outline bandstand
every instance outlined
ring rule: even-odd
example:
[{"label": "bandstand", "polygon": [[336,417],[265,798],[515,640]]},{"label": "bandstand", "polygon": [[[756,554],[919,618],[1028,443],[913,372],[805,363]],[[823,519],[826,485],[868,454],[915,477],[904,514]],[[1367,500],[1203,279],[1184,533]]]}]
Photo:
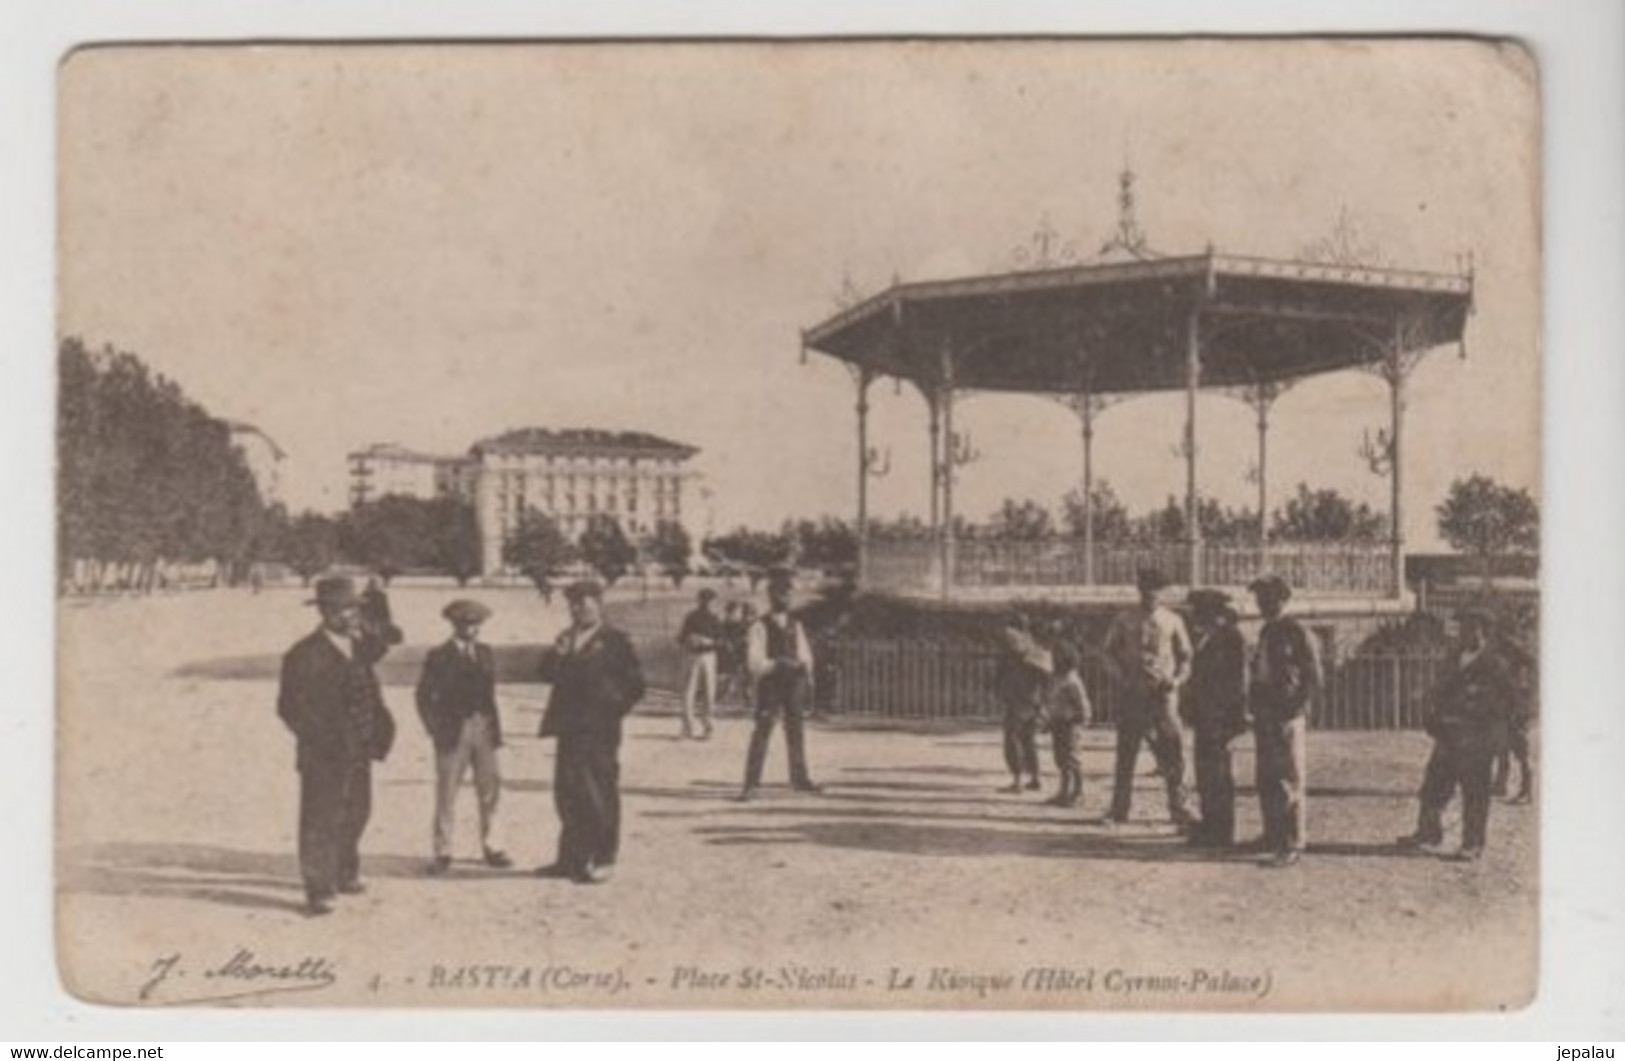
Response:
[{"label": "bandstand", "polygon": [[[953,600],[1022,595],[1109,596],[1132,584],[1136,568],[1152,563],[1178,584],[1239,587],[1266,570],[1283,575],[1301,595],[1397,602],[1403,597],[1405,380],[1427,351],[1462,342],[1473,299],[1473,276],[1222,254],[1212,249],[1181,258],[1131,254],[1128,260],[894,285],[803,332],[803,347],[846,363],[856,381],[858,581],[864,589]],[[1344,370],[1373,372],[1386,382],[1388,425],[1370,458],[1389,476],[1391,538],[1379,543],[1276,543],[1267,538],[1267,463],[1270,407],[1294,382]],[[1040,543],[957,540],[954,516],[955,471],[965,457],[954,423],[956,399],[970,392],[1028,394],[1061,400],[1076,413],[1080,427],[1083,536]],[[1092,449],[1099,413],[1123,397],[1154,392],[1184,392],[1185,541],[1164,547],[1095,542],[1089,510],[1093,484]],[[869,390],[886,377],[913,385],[929,410],[932,537],[922,541],[870,541],[868,486],[877,459],[868,439]],[[1212,391],[1245,400],[1256,413],[1259,538],[1253,543],[1204,543],[1198,518],[1200,455],[1197,395]]]}]

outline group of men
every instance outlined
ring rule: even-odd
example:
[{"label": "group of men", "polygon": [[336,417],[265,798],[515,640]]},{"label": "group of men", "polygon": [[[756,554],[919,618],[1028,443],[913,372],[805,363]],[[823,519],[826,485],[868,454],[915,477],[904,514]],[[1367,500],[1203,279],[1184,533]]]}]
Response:
[{"label": "group of men", "polygon": [[[1318,690],[1320,669],[1313,639],[1299,621],[1283,612],[1291,590],[1277,575],[1260,578],[1250,586],[1264,620],[1255,649],[1249,654],[1228,594],[1201,588],[1188,595],[1194,633],[1164,598],[1168,586],[1159,572],[1148,569],[1138,572],[1139,605],[1120,614],[1110,626],[1100,652],[1119,685],[1113,791],[1103,822],[1117,825],[1129,820],[1134,777],[1141,748],[1148,744],[1165,787],[1169,816],[1195,846],[1227,847],[1235,843],[1235,791],[1229,743],[1252,726],[1257,746],[1259,793],[1265,833],[1258,843],[1274,867],[1295,865],[1304,849],[1304,729],[1311,700]],[[1033,637],[1018,617],[1006,635],[1007,650],[997,684],[1004,707],[1006,761],[1013,778],[1010,792],[1039,789],[1036,744],[1037,721],[1048,718],[1062,787],[1052,803],[1074,806],[1081,796],[1081,769],[1078,763],[1078,725],[1088,721],[1089,708],[1078,673],[1079,653],[1069,645],[1035,652]],[[1186,788],[1183,723],[1194,731],[1194,753],[1200,817],[1192,815]]]},{"label": "group of men", "polygon": [[[1165,787],[1169,815],[1195,846],[1228,847],[1236,843],[1235,792],[1230,743],[1251,728],[1263,832],[1256,844],[1272,867],[1296,865],[1306,843],[1305,727],[1323,680],[1315,640],[1300,621],[1285,613],[1291,587],[1278,576],[1264,576],[1249,586],[1264,621],[1249,648],[1228,595],[1209,588],[1190,592],[1191,629],[1164,598],[1168,587],[1158,571],[1138,574],[1139,604],[1115,618],[1100,649],[1119,684],[1113,791],[1105,823],[1127,822],[1140,749],[1149,744]],[[388,756],[396,730],[381,694],[374,666],[402,636],[376,583],[363,595],[349,578],[324,578],[315,586],[320,625],[284,655],[277,713],[296,737],[300,792],[298,851],[308,914],[327,914],[338,896],[363,892],[358,851],[371,809],[371,764]],[[612,876],[620,845],[619,755],[624,719],[646,692],[640,662],[628,636],[604,622],[602,585],[584,580],[565,589],[572,622],[543,653],[537,677],[551,687],[538,735],[558,740],[553,786],[560,827],[556,859],[536,875],[599,884]],[[455,600],[442,610],[452,635],[427,654],[416,690],[417,711],[434,746],[436,777],[430,875],[445,875],[451,868],[455,801],[465,776],[474,773],[483,863],[507,870],[513,861],[495,840],[502,739],[494,652],[478,638],[492,611],[477,600]],[[1462,860],[1477,860],[1483,852],[1495,759],[1516,743],[1514,679],[1483,614],[1468,613],[1458,655],[1434,694],[1427,728],[1436,743],[1422,783],[1418,828],[1399,841],[1404,846],[1436,845],[1443,841],[1442,812],[1459,787],[1463,798]],[[996,684],[1005,708],[1004,747],[1014,792],[1040,788],[1036,733],[1047,722],[1062,786],[1051,802],[1070,807],[1082,798],[1081,733],[1092,713],[1074,645],[1045,648],[1018,617],[1006,632],[1007,653]],[[739,800],[756,798],[773,730],[784,724],[792,788],[819,793],[806,764],[804,716],[813,661],[807,630],[791,611],[792,573],[777,568],[768,579],[769,610],[747,628],[745,655],[754,721]],[[679,636],[697,673],[714,684],[719,634],[705,591]],[[1191,814],[1185,783],[1184,731],[1192,729],[1199,816]],[[713,720],[684,708],[684,735],[710,736]],[[1525,794],[1528,786],[1527,750],[1519,750]]]},{"label": "group of men", "polygon": [[[371,764],[389,755],[396,728],[381,693],[374,665],[403,637],[390,616],[387,597],[376,583],[360,594],[351,578],[319,579],[312,599],[321,623],[283,657],[277,712],[296,738],[300,793],[298,852],[308,915],[329,914],[338,896],[361,893],[359,845],[371,812]],[[628,635],[604,622],[602,584],[586,579],[565,589],[572,622],[543,653],[537,677],[551,687],[538,735],[557,740],[553,787],[559,830],[556,859],[534,874],[594,885],[611,879],[617,859],[620,829],[619,754],[624,718],[644,696],[646,681]],[[427,653],[416,689],[417,712],[433,744],[436,776],[430,876],[443,876],[451,869],[456,797],[471,770],[477,798],[482,860],[490,869],[509,870],[513,861],[496,841],[502,731],[496,697],[497,669],[494,651],[478,637],[492,610],[478,601],[459,599],[442,609],[452,635]],[[818,792],[805,763],[802,690],[813,661],[806,630],[790,612],[792,575],[779,569],[769,575],[769,612],[748,628],[747,668],[755,684],[755,721],[740,799],[752,799],[758,789],[773,728],[783,718],[793,787],[800,792]],[[706,642],[694,637],[692,647],[703,652]]]},{"label": "group of men", "polygon": [[[1191,626],[1163,599],[1168,586],[1159,572],[1147,569],[1138,574],[1139,605],[1118,615],[1109,629],[1100,653],[1118,683],[1114,785],[1103,824],[1127,822],[1139,752],[1148,743],[1164,785],[1170,818],[1194,846],[1226,848],[1236,845],[1235,788],[1230,744],[1250,728],[1255,740],[1256,784],[1263,824],[1262,836],[1248,846],[1264,852],[1268,867],[1287,867],[1299,863],[1306,844],[1306,729],[1320,694],[1323,676],[1315,640],[1301,622],[1284,611],[1292,590],[1280,576],[1266,575],[1249,585],[1263,622],[1251,647],[1238,627],[1239,617],[1227,593],[1212,589],[1193,589],[1186,600]],[[1426,729],[1436,742],[1422,782],[1418,828],[1398,841],[1403,848],[1442,844],[1442,813],[1459,787],[1463,802],[1462,842],[1455,858],[1474,862],[1483,855],[1495,760],[1511,750],[1522,768],[1520,800],[1529,797],[1528,752],[1518,720],[1518,691],[1487,614],[1471,610],[1461,616],[1462,635],[1445,677],[1432,692]],[[1076,720],[1088,718],[1087,696],[1080,711],[1077,654],[1069,645],[1043,650],[1018,616],[1012,619],[997,685],[1004,707],[1005,755],[1013,780],[1008,792],[1039,789],[1036,724],[1049,717],[1061,788],[1051,803],[1075,806],[1081,793]],[[1192,814],[1185,784],[1184,730],[1192,730],[1199,815]]]}]

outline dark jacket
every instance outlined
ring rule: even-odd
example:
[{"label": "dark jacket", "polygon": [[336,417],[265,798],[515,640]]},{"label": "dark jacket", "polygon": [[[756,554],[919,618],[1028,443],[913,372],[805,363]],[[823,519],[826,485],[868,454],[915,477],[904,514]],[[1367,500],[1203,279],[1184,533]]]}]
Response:
[{"label": "dark jacket", "polygon": [[419,715],[437,750],[446,753],[456,748],[465,720],[476,714],[486,715],[496,747],[501,745],[500,722],[495,695],[495,676],[494,653],[488,645],[475,642],[475,659],[468,659],[458,642],[452,640],[436,647],[427,654],[416,690],[416,702]]},{"label": "dark jacket", "polygon": [[1198,636],[1195,642],[1191,674],[1182,694],[1181,715],[1194,730],[1227,738],[1243,733],[1247,729],[1248,697],[1246,645],[1241,632],[1232,624],[1227,623]]},{"label": "dark jacket", "polygon": [[642,699],[646,688],[639,661],[626,634],[604,624],[583,647],[571,649],[572,632],[566,631],[553,646],[544,651],[540,672],[541,680],[552,686],[539,732],[544,737],[565,734],[589,735],[619,740],[622,719]]},{"label": "dark jacket", "polygon": [[283,657],[277,707],[279,716],[297,739],[297,767],[302,772],[386,757],[393,740],[396,725],[384,704],[372,664],[385,653],[382,645],[366,637],[357,641],[353,658],[347,658],[320,628],[294,645]]},{"label": "dark jacket", "polygon": [[1007,651],[1001,654],[994,676],[994,688],[995,694],[1007,717],[1018,722],[1038,718],[1042,712],[1044,699],[1050,679],[1044,672],[1027,663],[1013,652]]},{"label": "dark jacket", "polygon": [[1464,749],[1495,753],[1507,746],[1509,725],[1517,693],[1510,667],[1501,653],[1491,644],[1465,664],[1458,662],[1433,689],[1429,714],[1425,724],[1426,731],[1441,743]]},{"label": "dark jacket", "polygon": [[1301,622],[1289,615],[1264,622],[1254,653],[1249,697],[1255,724],[1288,721],[1305,714],[1311,709],[1321,683],[1319,657],[1311,636]]}]

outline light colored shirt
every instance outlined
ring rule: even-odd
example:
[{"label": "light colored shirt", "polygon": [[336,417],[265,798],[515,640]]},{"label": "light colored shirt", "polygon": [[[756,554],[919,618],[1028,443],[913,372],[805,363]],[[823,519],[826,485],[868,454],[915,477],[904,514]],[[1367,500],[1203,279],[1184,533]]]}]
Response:
[{"label": "light colored shirt", "polygon": [[781,630],[790,629],[793,633],[795,658],[810,672],[813,662],[812,653],[802,625],[787,613],[770,612],[750,625],[747,643],[747,668],[754,677],[760,678],[772,670],[774,661],[768,655],[767,623],[777,624]]},{"label": "light colored shirt", "polygon": [[332,644],[348,659],[354,659],[354,641],[347,636],[338,634],[324,625],[322,630]]},{"label": "light colored shirt", "polygon": [[1189,677],[1194,651],[1183,619],[1168,607],[1159,604],[1149,610],[1139,606],[1122,613],[1114,620],[1108,632],[1104,648],[1106,656],[1111,659],[1125,680],[1141,682],[1151,687],[1180,687]]}]

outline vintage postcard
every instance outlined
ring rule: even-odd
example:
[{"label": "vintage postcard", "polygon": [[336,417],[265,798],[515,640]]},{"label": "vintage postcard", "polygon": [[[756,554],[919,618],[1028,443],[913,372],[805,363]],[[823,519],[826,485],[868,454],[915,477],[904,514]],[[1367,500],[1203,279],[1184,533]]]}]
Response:
[{"label": "vintage postcard", "polygon": [[1473,1012],[1522,1008],[1539,989],[1540,95],[1535,60],[1515,43],[1475,40],[990,40],[99,46],[73,52],[59,69],[57,952],[61,981],[79,999],[122,1006]]}]

